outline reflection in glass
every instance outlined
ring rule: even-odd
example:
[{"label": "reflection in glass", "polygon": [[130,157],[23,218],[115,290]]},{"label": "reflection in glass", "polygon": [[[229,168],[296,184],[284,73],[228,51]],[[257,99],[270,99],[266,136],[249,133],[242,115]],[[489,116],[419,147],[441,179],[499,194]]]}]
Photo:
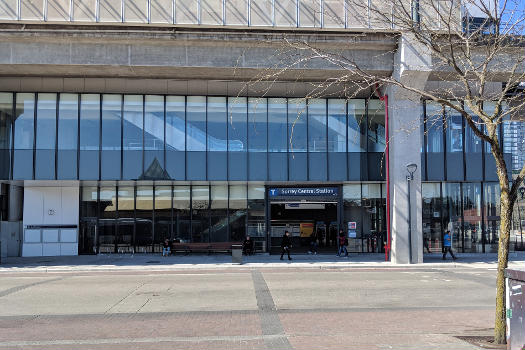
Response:
[{"label": "reflection in glass", "polygon": [[173,216],[173,230],[175,239],[181,242],[190,242],[191,238],[190,231],[190,219],[191,221],[190,213],[190,186],[174,186],[173,191],[173,207],[174,211]]},{"label": "reflection in glass", "polygon": [[264,185],[254,185],[250,184],[248,187],[248,216],[247,221],[248,229],[247,234],[256,239],[265,242],[266,231],[265,224],[265,202],[264,197],[265,193],[265,189]]},{"label": "reflection in glass", "polygon": [[145,95],[145,101],[144,124],[144,170],[143,179],[167,179],[169,175],[165,174],[164,165],[164,97],[155,95]]},{"label": "reflection in glass", "polygon": [[166,170],[170,179],[184,180],[186,171],[185,166],[185,142],[186,138],[185,121],[185,96],[166,96]]},{"label": "reflection in glass", "polygon": [[187,151],[206,151],[206,97],[202,96],[188,96],[187,101],[186,120],[187,124],[186,129]]},{"label": "reflection in glass", "polygon": [[80,135],[80,140],[79,179],[99,179],[99,152],[100,140],[99,136],[100,126],[100,95],[96,94],[82,94],[81,97],[80,123],[79,127]]},{"label": "reflection in glass", "polygon": [[448,107],[445,108],[446,132],[446,144],[448,153],[457,153],[463,151],[463,124],[462,116],[456,111]]},{"label": "reflection in glass", "polygon": [[192,220],[191,224],[192,236],[192,242],[209,242],[209,186],[192,186]]},{"label": "reflection in glass", "polygon": [[442,206],[441,195],[441,183],[422,183],[422,202],[423,238],[424,254],[428,251],[442,253],[443,231],[441,225],[441,210]]},{"label": "reflection in glass", "polygon": [[[343,211],[344,221],[343,223],[344,227],[348,227],[348,222],[356,222],[356,238],[350,237],[348,251],[363,252],[363,218],[366,213],[366,208],[362,207],[361,194],[361,184],[345,184],[343,187]],[[364,249],[366,251],[368,247]]]},{"label": "reflection in glass", "polygon": [[289,152],[307,152],[307,124],[306,119],[307,117],[306,104],[304,99],[289,99],[288,104],[288,132]]},{"label": "reflection in glass", "polygon": [[14,126],[14,154],[13,177],[15,179],[33,179],[33,153],[34,131],[35,95],[30,93],[16,93],[16,108]]},{"label": "reflection in glass", "polygon": [[142,253],[147,252],[152,252],[153,234],[152,216],[153,214],[153,190],[152,186],[137,186],[136,191],[136,234],[135,238],[136,252]]},{"label": "reflection in glass", "polygon": [[462,220],[461,188],[459,183],[444,183],[442,188],[443,194],[443,230],[449,230],[451,234],[452,246],[456,251],[462,251],[463,247],[462,240],[463,235]]},{"label": "reflection in glass", "polygon": [[286,99],[280,98],[268,98],[268,152],[287,152],[287,103]]},{"label": "reflection in glass", "polygon": [[440,153],[444,151],[443,144],[443,109],[441,105],[436,103],[432,101],[426,101],[426,121],[427,143],[427,153]]},{"label": "reflection in glass", "polygon": [[234,185],[229,187],[229,216],[230,236],[230,240],[237,242],[243,241],[246,235],[246,223],[247,201],[247,189],[246,185]]},{"label": "reflection in glass", "polygon": [[78,130],[78,94],[60,94],[58,127],[58,148],[57,171],[57,179],[77,179],[77,152]]},{"label": "reflection in glass", "polygon": [[171,186],[155,186],[155,228],[154,243],[160,247],[165,239],[171,239],[171,217],[172,197],[171,199],[172,191]]},{"label": "reflection in glass", "polygon": [[481,183],[463,183],[463,207],[464,229],[464,252],[482,252],[482,241],[481,218]]},{"label": "reflection in glass", "polygon": [[124,98],[123,123],[123,179],[137,179],[141,176],[143,171],[142,166],[143,134],[143,123],[144,119],[143,110],[143,95],[125,95]]},{"label": "reflection in glass", "polygon": [[498,183],[484,183],[484,224],[485,229],[484,236],[484,240],[486,252],[497,252],[499,239],[500,227],[500,189]]},{"label": "reflection in glass", "polygon": [[357,99],[353,100],[348,100],[348,152],[366,152],[366,118],[365,101],[361,99]]},{"label": "reflection in glass", "polygon": [[379,100],[370,100],[368,104],[368,152],[384,152],[386,146],[385,133],[385,112],[384,103]]},{"label": "reflection in glass", "polygon": [[13,112],[13,93],[0,93],[0,179],[10,179],[11,158],[10,153],[12,128]]},{"label": "reflection in glass", "polygon": [[211,188],[210,216],[211,220],[210,237],[210,242],[223,242],[228,240],[227,230],[228,228],[228,218],[227,214],[228,206],[228,188],[227,183],[223,185],[212,185]]},{"label": "reflection in glass", "polygon": [[39,93],[37,97],[37,113],[36,138],[35,171],[35,179],[55,179],[55,146],[56,142],[57,94],[49,93]]},{"label": "reflection in glass", "polygon": [[362,184],[362,196],[363,206],[368,208],[367,209],[363,216],[363,236],[368,240],[367,245],[369,252],[383,252],[384,243],[386,242],[386,233],[384,230],[385,227],[383,214],[385,210],[385,204],[381,194],[381,184]]},{"label": "reflection in glass", "polygon": [[230,97],[228,100],[228,151],[232,152],[247,151],[247,98],[243,97]]},{"label": "reflection in glass", "polygon": [[120,179],[121,153],[121,139],[122,105],[122,95],[107,94],[102,96],[102,142],[101,147],[102,151],[101,156],[101,179]]},{"label": "reflection in glass", "polygon": [[[466,125],[465,130],[465,152],[470,153],[481,153],[482,149],[482,141],[474,132],[472,128],[468,125]],[[482,123],[481,119],[477,116],[472,113],[468,107],[465,107],[466,111],[470,114],[472,119],[477,127],[482,131],[484,126]]]},{"label": "reflection in glass", "polygon": [[97,239],[96,235],[97,231],[98,207],[98,191],[97,187],[82,187],[81,190],[80,215],[79,246],[79,254],[95,254],[97,251]]},{"label": "reflection in glass", "polygon": [[346,152],[346,105],[345,100],[341,99],[328,99],[328,152]]},{"label": "reflection in glass", "polygon": [[208,97],[207,114],[207,130],[208,136],[207,147],[208,151],[215,152],[227,152],[227,122],[226,97]]},{"label": "reflection in glass", "polygon": [[250,152],[267,152],[267,147],[267,99],[265,98],[248,98],[248,147]]},{"label": "reflection in glass", "polygon": [[99,229],[99,251],[102,253],[108,253],[115,252],[115,247],[116,239],[115,241],[116,227],[116,191],[115,187],[100,187],[100,206]]},{"label": "reflection in glass", "polygon": [[118,188],[118,227],[117,246],[119,252],[131,252],[133,248],[134,236],[134,187],[125,187],[123,186]]},{"label": "reflection in glass", "polygon": [[324,99],[308,99],[308,148],[309,152],[326,152],[327,148],[327,113],[326,115],[327,101]]}]

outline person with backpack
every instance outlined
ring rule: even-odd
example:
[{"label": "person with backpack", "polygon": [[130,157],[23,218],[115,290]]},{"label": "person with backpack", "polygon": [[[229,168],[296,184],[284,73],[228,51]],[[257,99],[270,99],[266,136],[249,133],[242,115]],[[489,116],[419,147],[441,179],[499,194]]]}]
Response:
[{"label": "person with backpack", "polygon": [[291,241],[289,234],[290,233],[286,230],[282,238],[281,245],[281,253],[280,260],[283,260],[283,256],[285,253],[286,252],[288,256],[288,260],[292,260],[291,256],[290,255],[290,251],[292,246]]},{"label": "person with backpack", "polygon": [[451,245],[452,245],[451,242],[452,241],[451,237],[450,230],[447,230],[443,238],[443,260],[446,260],[446,256],[449,252],[452,257],[454,261],[455,260],[457,259],[452,250]]},{"label": "person with backpack", "polygon": [[337,256],[339,257],[344,252],[346,258],[348,258],[348,252],[347,248],[348,244],[348,240],[344,233],[345,232],[341,229],[339,233],[339,247]]}]

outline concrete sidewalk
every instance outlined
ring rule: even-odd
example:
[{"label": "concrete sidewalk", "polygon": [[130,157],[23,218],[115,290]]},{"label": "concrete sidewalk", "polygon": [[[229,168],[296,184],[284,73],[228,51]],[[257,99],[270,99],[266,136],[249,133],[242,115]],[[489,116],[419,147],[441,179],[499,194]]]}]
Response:
[{"label": "concrete sidewalk", "polygon": [[[231,256],[225,254],[207,255],[180,255],[163,257],[159,254],[108,254],[61,257],[3,258],[0,273],[13,272],[44,272],[123,270],[139,270],[156,271],[187,269],[260,268],[268,267],[275,268],[299,267],[304,268],[394,268],[398,267],[409,268],[449,268],[458,267],[481,268],[497,268],[497,254],[490,253],[484,254],[474,254],[470,253],[458,254],[458,258],[455,262],[450,259],[443,261],[441,254],[425,254],[424,263],[407,265],[393,264],[386,261],[384,254],[351,254],[348,258],[338,257],[334,255],[293,255],[293,261],[284,260],[280,261],[278,255],[261,254],[245,257],[242,265],[232,264]],[[509,267],[525,266],[525,252],[514,252],[509,254]]]}]

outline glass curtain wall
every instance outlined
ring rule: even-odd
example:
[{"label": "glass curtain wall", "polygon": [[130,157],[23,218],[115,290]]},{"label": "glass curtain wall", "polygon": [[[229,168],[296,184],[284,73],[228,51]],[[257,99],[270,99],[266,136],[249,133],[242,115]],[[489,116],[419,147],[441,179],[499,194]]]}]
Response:
[{"label": "glass curtain wall", "polygon": [[341,99],[328,99],[327,116],[327,126],[328,130],[327,137],[328,165],[328,179],[332,181],[341,181],[347,179],[347,169],[346,142],[347,138],[346,121],[346,101]]},{"label": "glass curtain wall", "polygon": [[441,209],[442,211],[441,183],[422,183],[422,200],[423,202],[422,209],[424,252],[442,252],[443,235],[442,222],[441,220],[442,216]]},{"label": "glass curtain wall", "polygon": [[13,93],[0,93],[0,178],[5,179],[10,179],[11,161],[11,156],[10,152],[11,146],[12,124],[13,120]]},{"label": "glass curtain wall", "polygon": [[118,186],[118,223],[117,248],[118,252],[130,252],[135,250],[133,244],[135,240],[135,217],[134,210],[135,206],[134,187],[130,186]]},{"label": "glass curtain wall", "polygon": [[16,107],[14,125],[14,154],[13,175],[13,179],[33,179],[33,154],[32,150],[34,145],[34,131],[35,109],[35,95],[30,93],[18,93],[16,96]]},{"label": "glass curtain wall", "polygon": [[209,242],[210,223],[209,222],[209,186],[192,186],[191,195],[191,238],[192,242]]},{"label": "glass curtain wall", "polygon": [[57,103],[57,94],[49,93],[39,93],[37,96],[37,113],[35,156],[35,178],[38,179],[50,180],[55,179],[55,160],[56,138]]},{"label": "glass curtain wall", "polygon": [[142,179],[143,169],[143,151],[144,137],[143,133],[144,125],[144,96],[140,95],[125,95],[123,109],[123,133],[122,138],[123,156],[122,167],[124,179]]},{"label": "glass curtain wall", "polygon": [[256,240],[266,242],[265,200],[265,189],[264,185],[254,185],[248,184],[248,199],[247,206],[248,210],[247,217],[247,235]]},{"label": "glass curtain wall", "polygon": [[[484,183],[483,185],[484,193],[483,197],[484,201],[483,205],[484,215],[484,234],[485,252],[497,252],[499,240],[500,228],[500,188],[498,183]],[[517,239],[513,242],[516,243]]]},{"label": "glass curtain wall", "polygon": [[365,252],[363,242],[363,217],[365,210],[362,205],[361,184],[345,184],[343,187],[343,217],[344,215],[343,229],[348,229],[348,222],[356,222],[355,231],[355,237],[349,237],[349,243],[348,250],[354,252]]},{"label": "glass curtain wall", "polygon": [[121,178],[121,155],[122,105],[122,95],[107,94],[102,96],[102,111],[101,134],[102,138],[101,147],[101,179],[110,180],[117,180]]},{"label": "glass curtain wall", "polygon": [[481,207],[481,183],[462,183],[463,201],[464,236],[464,252],[483,252],[482,229],[481,222],[482,224]]},{"label": "glass curtain wall", "polygon": [[191,233],[190,229],[191,217],[190,209],[191,201],[191,193],[190,186],[173,186],[173,236],[176,241],[181,242],[191,242]]},{"label": "glass curtain wall", "polygon": [[165,126],[164,106],[165,102],[163,96],[151,95],[146,95],[144,105],[144,171],[141,177],[143,179],[165,179],[170,178],[165,172],[164,152]]},{"label": "glass curtain wall", "polygon": [[[327,123],[327,99],[308,99],[308,153],[309,151],[308,167],[309,181],[327,181],[327,138],[328,134]],[[342,128],[343,132],[345,128]]]},{"label": "glass curtain wall", "polygon": [[288,147],[287,136],[288,132],[287,111],[287,100],[283,98],[269,98],[268,101],[268,180],[273,181],[286,181],[288,178]]},{"label": "glass curtain wall", "polygon": [[136,208],[135,212],[136,218],[136,229],[135,240],[136,252],[143,253],[149,253],[153,251],[153,247],[152,245],[154,236],[153,225],[153,207],[154,203],[153,194],[153,186],[136,186]]},{"label": "glass curtain wall", "polygon": [[166,165],[165,169],[169,178],[177,180],[184,180],[186,177],[185,157],[186,143],[186,100],[184,96],[166,96],[166,115],[165,134],[166,144],[165,149]]},{"label": "glass curtain wall", "polygon": [[165,239],[172,239],[171,229],[172,217],[172,190],[171,186],[156,186],[155,189],[154,216],[154,245],[156,249],[160,248]]},{"label": "glass curtain wall", "polygon": [[186,168],[186,178],[189,180],[205,180],[207,172],[206,168],[207,132],[206,97],[200,96],[188,96],[186,100]]},{"label": "glass curtain wall", "polygon": [[58,117],[57,162],[57,179],[73,180],[77,178],[77,159],[79,103],[79,95],[75,94],[60,94]]},{"label": "glass curtain wall", "polygon": [[211,188],[210,216],[211,220],[210,237],[210,242],[223,242],[228,241],[228,188],[227,183],[223,185],[212,185]]},{"label": "glass curtain wall", "polygon": [[426,108],[425,127],[426,135],[426,171],[428,180],[440,180],[444,179],[444,138],[443,134],[444,128],[444,112],[442,106],[432,101],[426,101]]},{"label": "glass curtain wall", "polygon": [[307,112],[305,99],[289,99],[288,102],[288,164],[289,170],[288,177],[290,181],[308,181],[307,152]]},{"label": "glass curtain wall", "polygon": [[96,94],[82,94],[81,96],[79,133],[80,137],[79,143],[80,147],[79,154],[79,180],[96,180],[100,178],[99,167],[100,126],[100,95]]},{"label": "glass curtain wall", "polygon": [[116,246],[116,229],[117,207],[117,202],[116,187],[112,186],[113,187],[101,187],[99,193],[100,198],[99,215],[99,221],[98,225],[99,234],[98,241],[100,253],[111,253],[115,252]]},{"label": "glass curtain wall", "polygon": [[442,188],[443,198],[443,226],[444,230],[449,230],[450,232],[452,243],[452,247],[457,251],[463,251],[463,220],[461,188],[461,183],[444,183]]},{"label": "glass curtain wall", "polygon": [[228,171],[227,178],[231,180],[246,180],[247,176],[247,149],[248,145],[247,134],[247,98],[243,97],[230,97],[228,101]]},{"label": "glass curtain wall", "polygon": [[248,180],[265,180],[267,177],[267,161],[268,139],[268,103],[266,98],[248,98],[248,121],[247,125],[248,129]]},{"label": "glass curtain wall", "polygon": [[98,246],[97,228],[99,215],[98,214],[98,188],[95,186],[86,186],[81,188],[80,215],[79,246],[79,254],[94,254],[98,252],[97,248]]},{"label": "glass curtain wall", "polygon": [[228,131],[229,115],[227,114],[226,97],[207,97],[207,149],[208,153],[207,166],[208,172],[207,177],[212,180],[223,179],[227,179],[227,171]]},{"label": "glass curtain wall", "polygon": [[229,215],[228,219],[230,236],[231,241],[240,242],[238,241],[243,241],[246,235],[247,195],[247,188],[246,183],[242,185],[237,185],[229,186]]}]

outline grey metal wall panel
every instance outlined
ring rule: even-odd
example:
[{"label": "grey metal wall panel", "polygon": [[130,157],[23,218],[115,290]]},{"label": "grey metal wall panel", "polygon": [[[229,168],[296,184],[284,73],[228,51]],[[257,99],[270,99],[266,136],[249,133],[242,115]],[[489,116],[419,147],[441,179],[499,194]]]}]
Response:
[{"label": "grey metal wall panel", "polygon": [[267,169],[268,171],[267,162],[267,154],[263,152],[249,152],[248,155],[248,180],[253,181],[258,181],[267,180]]},{"label": "grey metal wall panel", "polygon": [[44,180],[55,180],[55,150],[38,150],[37,148],[35,155],[35,179]]},{"label": "grey metal wall panel", "polygon": [[358,181],[363,179],[362,173],[366,174],[366,171],[361,170],[366,168],[366,154],[359,153],[353,152],[355,153],[347,153],[348,159],[348,180],[353,181]]},{"label": "grey metal wall panel", "polygon": [[187,180],[206,180],[206,152],[201,152],[195,151],[193,152],[187,152],[187,158],[186,162],[187,166]]},{"label": "grey metal wall panel", "polygon": [[121,176],[120,172],[121,158],[121,154],[120,150],[116,151],[105,150],[101,152],[101,180],[119,180]]},{"label": "grey metal wall panel", "polygon": [[21,20],[43,20],[44,15],[43,11],[44,1],[42,0],[21,0]]},{"label": "grey metal wall panel", "polygon": [[151,5],[150,9],[151,15],[151,23],[172,23],[173,21],[172,12],[173,0],[151,0]]},{"label": "grey metal wall panel", "polygon": [[309,160],[308,161],[308,175],[310,181],[327,181],[328,178],[327,173],[327,154],[323,152],[318,153],[308,153]]},{"label": "grey metal wall panel", "polygon": [[228,176],[229,180],[236,181],[246,181],[248,176],[247,175],[247,152],[228,152]]},{"label": "grey metal wall panel", "polygon": [[273,26],[272,9],[272,0],[252,0],[251,2],[250,11],[251,25],[254,26]]},{"label": "grey metal wall panel", "polygon": [[98,151],[80,151],[79,170],[79,180],[99,180],[99,170]]},{"label": "grey metal wall panel", "polygon": [[175,14],[176,12],[176,24],[198,24],[198,2],[194,0],[178,0],[174,3],[176,3]]},{"label": "grey metal wall panel", "polygon": [[222,20],[223,10],[222,6],[224,2],[221,0],[201,0],[201,24],[217,25],[221,25],[223,24]]},{"label": "grey metal wall panel", "polygon": [[171,179],[176,180],[185,180],[185,155],[183,151],[166,151],[166,170]]},{"label": "grey metal wall panel", "polygon": [[57,179],[62,180],[70,180],[77,179],[77,150],[58,150],[57,169]]},{"label": "grey metal wall panel", "polygon": [[148,0],[125,0],[125,11],[124,9],[125,19],[124,17],[125,22],[130,22],[147,23],[148,21],[147,15],[148,11]]},{"label": "grey metal wall panel", "polygon": [[227,181],[227,152],[209,152],[207,162],[208,160],[208,180],[214,180]]},{"label": "grey metal wall panel", "polygon": [[1,1],[0,2],[0,19],[3,20],[16,20],[17,18],[17,0],[3,0]]},{"label": "grey metal wall panel", "polygon": [[48,0],[47,15],[47,21],[69,21],[70,5],[70,0]]},{"label": "grey metal wall panel", "polygon": [[288,178],[288,161],[287,157],[288,157],[287,153],[269,153],[268,158],[269,156],[269,162],[268,166],[269,170],[269,181],[286,181]]},{"label": "grey metal wall panel", "polygon": [[121,7],[121,0],[100,0],[100,10],[99,8],[100,21],[105,22],[121,22],[122,18]]},{"label": "grey metal wall panel", "polygon": [[73,0],[73,21],[87,21],[94,22],[96,19],[96,0]]},{"label": "grey metal wall panel", "polygon": [[328,180],[333,181],[343,181],[347,180],[347,154],[342,152],[335,153],[329,152],[328,155]]}]

